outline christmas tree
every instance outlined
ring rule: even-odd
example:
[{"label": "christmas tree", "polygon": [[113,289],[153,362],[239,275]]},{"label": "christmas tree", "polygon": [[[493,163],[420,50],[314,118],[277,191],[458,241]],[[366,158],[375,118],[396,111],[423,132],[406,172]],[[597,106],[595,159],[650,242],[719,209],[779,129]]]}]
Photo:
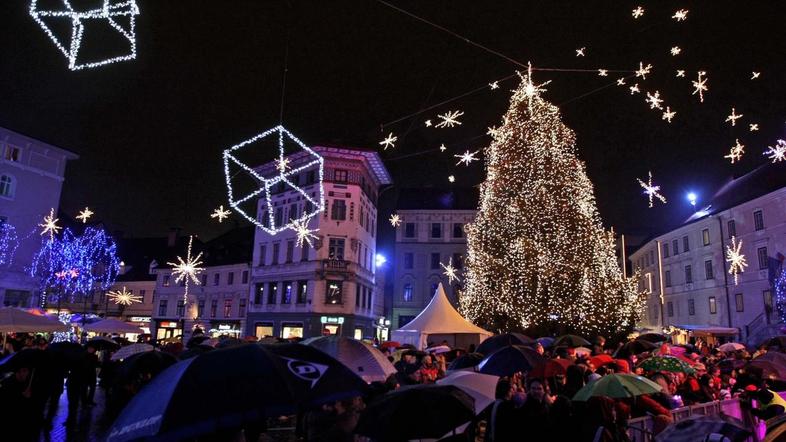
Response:
[{"label": "christmas tree", "polygon": [[604,231],[596,206],[592,184],[586,174],[583,162],[577,158],[574,133],[561,122],[558,108],[541,98],[542,86],[533,84],[530,71],[525,75],[519,74],[523,81],[514,93],[501,127],[490,130],[494,141],[484,149],[487,179],[481,186],[479,212],[474,222],[467,226],[468,253],[464,290],[460,299],[462,313],[470,320],[495,331],[512,331],[530,328],[587,335],[620,333],[634,325],[643,302],[632,279],[624,279],[616,259],[613,234]]}]

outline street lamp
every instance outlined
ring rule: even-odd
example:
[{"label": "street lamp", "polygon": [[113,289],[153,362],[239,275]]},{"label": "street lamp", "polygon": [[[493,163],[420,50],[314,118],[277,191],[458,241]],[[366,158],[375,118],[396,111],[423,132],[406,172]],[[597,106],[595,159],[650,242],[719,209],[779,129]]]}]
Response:
[{"label": "street lamp", "polygon": [[690,192],[687,194],[687,198],[690,203],[694,208],[695,209],[697,201],[697,197],[696,193],[692,192]]},{"label": "street lamp", "polygon": [[386,257],[383,255],[378,253],[375,255],[375,259],[376,267],[379,267],[385,264],[387,261]]}]

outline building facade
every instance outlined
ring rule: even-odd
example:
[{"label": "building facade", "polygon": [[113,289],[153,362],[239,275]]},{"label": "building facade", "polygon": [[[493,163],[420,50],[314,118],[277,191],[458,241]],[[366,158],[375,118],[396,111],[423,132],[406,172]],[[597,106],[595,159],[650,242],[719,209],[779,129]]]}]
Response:
[{"label": "building facade", "polygon": [[[307,226],[318,236],[311,247],[307,242],[298,248],[295,233],[289,229],[272,235],[261,229],[256,230],[251,271],[250,299],[246,333],[260,337],[273,336],[286,338],[319,336],[327,333],[360,338],[375,336],[377,319],[383,314],[384,299],[376,284],[376,261],[377,201],[380,186],[391,184],[391,177],[375,151],[354,148],[314,146],[313,150],[325,159],[323,181],[325,210],[312,217]],[[282,184],[271,189],[270,209],[265,198],[260,198],[257,208],[257,218],[265,224],[272,216],[276,225],[286,224],[285,220],[298,219],[315,208],[297,191]],[[311,167],[290,178],[294,184],[314,198],[318,197],[319,188],[318,171]],[[293,169],[310,160],[301,153],[288,156]],[[275,175],[274,164],[268,163],[256,169],[263,176]]]},{"label": "building facade", "polygon": [[79,158],[76,154],[4,128],[0,128],[0,223],[2,227],[0,231],[0,306],[39,307],[39,283],[27,273],[26,268],[30,266],[34,255],[42,244],[38,226],[51,209],[57,214],[67,161]]},{"label": "building facade", "polygon": [[444,273],[443,265],[450,265],[462,272],[467,249],[466,237],[464,226],[474,220],[477,204],[477,191],[473,189],[439,190],[434,189],[402,190],[399,198],[396,212],[402,221],[395,231],[395,247],[393,293],[390,314],[392,329],[399,328],[412,320],[428,305],[441,281],[451,302],[457,306],[457,289],[461,286],[459,281],[450,282]]},{"label": "building facade", "polygon": [[[765,165],[744,176],[736,179],[721,188],[708,206],[697,212],[682,225],[647,242],[630,257],[634,267],[641,270],[639,287],[648,294],[646,308],[642,320],[643,325],[652,328],[673,326],[688,329],[704,326],[718,326],[738,329],[739,338],[751,342],[757,341],[776,331],[780,320],[774,298],[773,280],[779,275],[786,247],[786,180],[782,177],[783,173],[772,165]],[[742,242],[740,252],[747,260],[747,267],[735,278],[730,269],[727,254],[733,238],[736,243]]]}]

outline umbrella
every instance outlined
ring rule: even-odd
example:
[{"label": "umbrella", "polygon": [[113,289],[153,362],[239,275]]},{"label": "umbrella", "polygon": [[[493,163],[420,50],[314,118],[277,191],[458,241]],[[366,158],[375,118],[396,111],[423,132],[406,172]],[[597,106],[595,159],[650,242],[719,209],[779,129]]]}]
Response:
[{"label": "umbrella", "polygon": [[572,361],[568,359],[549,359],[544,365],[536,367],[530,374],[530,376],[540,378],[547,378],[560,375],[565,375],[568,366],[573,365]]},{"label": "umbrella", "polygon": [[718,347],[718,349],[724,352],[732,352],[740,350],[744,350],[746,348],[743,344],[731,342],[730,343],[726,343]]},{"label": "umbrella", "polygon": [[657,344],[644,340],[634,340],[626,343],[619,349],[615,352],[614,356],[619,358],[623,357],[627,357],[645,352],[654,350],[658,348]]},{"label": "umbrella", "polygon": [[590,358],[590,363],[596,368],[612,363],[614,363],[614,359],[610,355],[606,354],[600,354]]},{"label": "umbrella", "polygon": [[380,349],[384,349],[388,348],[395,349],[401,346],[400,342],[394,341],[386,341],[379,346]]},{"label": "umbrella", "polygon": [[781,335],[770,338],[763,344],[767,347],[776,347],[781,350],[786,350],[786,336]]},{"label": "umbrella", "polygon": [[225,337],[223,338],[219,338],[218,342],[214,347],[218,349],[223,348],[227,348],[242,345],[247,343],[242,340],[234,337]]},{"label": "umbrella", "polygon": [[580,336],[574,335],[564,335],[557,338],[553,343],[554,347],[555,346],[579,347],[584,346],[591,346],[592,344],[588,341]]},{"label": "umbrella", "polygon": [[205,335],[196,335],[191,337],[188,341],[186,345],[187,348],[190,348],[196,345],[199,345],[210,339],[210,337]]},{"label": "umbrella", "polygon": [[111,360],[119,360],[124,359],[134,354],[139,353],[146,352],[154,350],[154,347],[152,345],[141,343],[136,343],[121,348],[111,356]]},{"label": "umbrella", "polygon": [[179,359],[183,360],[195,357],[207,352],[215,349],[216,348],[206,345],[199,344],[201,345],[195,345],[189,348],[178,355]]},{"label": "umbrella", "polygon": [[593,351],[588,348],[584,347],[578,347],[574,348],[576,356],[584,355],[589,356],[592,352]]},{"label": "umbrella", "polygon": [[695,371],[692,367],[677,357],[669,356],[653,356],[643,360],[638,366],[639,367],[647,371],[657,371],[680,372],[690,374],[694,373]]},{"label": "umbrella", "polygon": [[471,420],[474,416],[474,398],[456,386],[433,384],[403,387],[388,393],[371,402],[361,416],[355,432],[381,442],[431,438],[439,438],[459,426]]},{"label": "umbrella", "polygon": [[763,442],[776,442],[784,440],[784,433],[786,433],[786,415],[780,415],[769,419],[766,421],[766,425],[767,431],[766,436]]},{"label": "umbrella", "polygon": [[85,348],[79,344],[68,341],[61,341],[49,345],[46,350],[52,354],[55,360],[59,362],[63,366],[69,367],[72,365],[81,361],[85,353]]},{"label": "umbrella", "polygon": [[[279,357],[263,345],[243,345],[204,353],[196,358],[180,361],[160,373],[133,398],[118,417],[109,432],[107,442],[118,442],[155,437],[159,440],[179,440],[190,439],[203,434],[215,434],[224,429],[237,429],[248,423],[257,423],[269,416],[276,416],[296,411],[297,405],[314,398],[312,394],[318,389],[333,391],[330,383],[338,380],[332,373],[342,377],[346,373],[335,369],[335,363],[328,365],[304,359]],[[350,381],[342,380],[338,382],[343,386]]]},{"label": "umbrella", "polygon": [[529,372],[541,365],[545,365],[546,359],[534,350],[527,347],[514,345],[500,349],[488,356],[479,364],[478,368],[481,373],[499,376],[509,376],[517,372]]},{"label": "umbrella", "polygon": [[531,338],[522,334],[516,333],[504,333],[506,334],[495,335],[486,339],[477,347],[476,352],[481,353],[485,355],[489,355],[495,351],[511,345],[530,345],[536,342]]},{"label": "umbrella", "polygon": [[43,350],[31,348],[27,348],[21,350],[6,357],[0,361],[0,373],[7,373],[24,367],[29,368],[35,368],[46,365],[51,363],[53,356],[51,352],[47,352]]},{"label": "umbrella", "polygon": [[120,384],[133,382],[141,379],[144,383],[153,378],[165,369],[177,362],[176,358],[170,354],[163,352],[151,350],[151,351],[136,353],[123,359],[118,366],[117,371],[116,383]]},{"label": "umbrella", "polygon": [[467,371],[457,371],[444,378],[437,381],[437,384],[444,385],[453,385],[458,387],[471,396],[474,400],[474,406],[475,414],[479,414],[482,411],[490,404],[495,401],[496,386],[500,377]]},{"label": "umbrella", "polygon": [[[718,362],[718,366],[723,373],[729,373],[736,369],[742,368],[748,362],[744,360],[730,359],[725,359]],[[761,359],[758,358],[754,360]]]},{"label": "umbrella", "polygon": [[108,338],[102,336],[98,336],[89,340],[86,345],[94,348],[97,350],[115,350],[120,348],[120,344]]},{"label": "umbrella", "polygon": [[777,363],[781,365],[786,366],[786,354],[778,352],[768,352],[754,359],[754,360],[762,360],[771,361]]},{"label": "umbrella", "polygon": [[484,359],[483,355],[479,353],[469,353],[460,356],[453,361],[451,363],[448,367],[448,370],[460,370],[468,368],[475,367]]},{"label": "umbrella", "polygon": [[108,318],[92,323],[84,325],[84,329],[91,332],[100,333],[133,333],[137,334],[142,333],[142,330],[138,327],[116,319]]},{"label": "umbrella", "polygon": [[747,364],[746,368],[750,368],[753,367],[761,370],[761,377],[764,378],[764,377],[773,379],[786,380],[786,367],[773,361],[763,360],[758,358]]},{"label": "umbrella", "polygon": [[549,348],[553,346],[554,344],[555,338],[551,337],[541,337],[536,339],[536,342],[540,344],[545,348]]},{"label": "umbrella", "polygon": [[655,442],[688,442],[710,440],[706,437],[715,434],[722,435],[732,442],[743,442],[751,435],[750,431],[746,430],[742,421],[726,415],[715,415],[713,416],[692,416],[670,425],[655,437]]},{"label": "umbrella", "polygon": [[427,348],[425,350],[426,353],[430,353],[437,354],[446,353],[451,351],[451,348],[447,346],[443,345]]},{"label": "umbrella", "polygon": [[633,397],[648,394],[657,393],[661,391],[660,385],[642,376],[621,373],[619,374],[612,374],[604,376],[597,380],[586,385],[579,390],[572,400],[579,401],[585,401],[594,396],[606,396],[612,398],[618,398]]},{"label": "umbrella", "polygon": [[657,333],[648,333],[640,335],[635,339],[638,341],[646,341],[652,343],[656,343],[667,342],[669,339],[669,337],[665,335]]},{"label": "umbrella", "polygon": [[372,346],[351,338],[332,335],[311,340],[308,344],[328,354],[342,363],[367,382],[384,381],[392,374],[396,373],[396,369],[381,352]]},{"label": "umbrella", "polygon": [[11,332],[54,332],[59,331],[64,332],[71,328],[67,325],[55,320],[29,313],[23,310],[11,307],[0,308],[0,332],[10,333]]}]

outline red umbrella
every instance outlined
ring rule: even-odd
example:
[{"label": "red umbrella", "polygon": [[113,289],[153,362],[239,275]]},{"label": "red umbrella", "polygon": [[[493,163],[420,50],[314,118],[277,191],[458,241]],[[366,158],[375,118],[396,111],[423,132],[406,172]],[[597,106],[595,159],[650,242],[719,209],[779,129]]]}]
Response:
[{"label": "red umbrella", "polygon": [[382,343],[379,348],[384,349],[388,348],[395,349],[401,347],[400,343],[396,341],[387,341],[383,343]]},{"label": "red umbrella", "polygon": [[615,362],[614,360],[610,355],[606,354],[600,354],[590,358],[590,363],[596,368],[600,367],[607,364]]},{"label": "red umbrella", "polygon": [[530,375],[531,377],[546,378],[561,375],[565,375],[567,367],[574,363],[568,359],[550,359],[545,364],[535,367]]}]

